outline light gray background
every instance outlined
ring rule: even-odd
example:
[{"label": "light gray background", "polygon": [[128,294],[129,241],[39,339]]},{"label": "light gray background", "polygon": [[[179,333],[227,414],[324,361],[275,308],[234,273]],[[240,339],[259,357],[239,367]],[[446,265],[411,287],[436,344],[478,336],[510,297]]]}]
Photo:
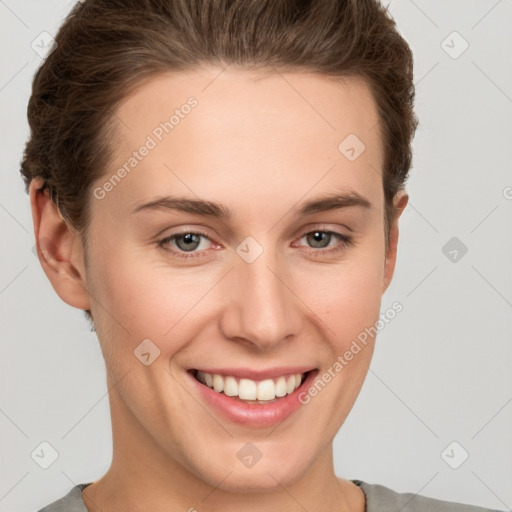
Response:
[{"label": "light gray background", "polygon": [[[335,440],[335,465],[338,475],[383,484],[396,490],[501,509],[512,508],[512,180],[512,31],[512,2],[508,0],[392,0],[390,10],[415,54],[416,107],[420,122],[414,145],[414,164],[408,186],[410,202],[402,218],[397,267],[394,280],[383,299],[382,312],[398,299],[405,309],[380,332],[371,368],[357,403]],[[53,35],[73,3],[68,1],[28,1],[0,0],[1,41],[0,96],[2,118],[0,210],[1,236],[0,287],[2,350],[0,419],[1,441],[0,511],[33,511],[64,495],[74,484],[95,480],[107,470],[111,455],[111,431],[103,360],[94,334],[90,332],[82,312],[65,305],[54,292],[33,252],[34,238],[29,203],[18,169],[28,130],[25,113],[33,75],[42,60],[31,48],[32,41],[44,30]],[[59,452],[58,460],[45,471],[30,456],[43,440],[48,442]],[[470,455],[458,469],[450,468],[440,454],[454,440]],[[454,236],[467,246],[468,253],[456,263],[446,257],[441,248]],[[450,57],[462,48],[463,41],[449,34],[456,30],[470,45],[458,58]],[[461,456],[461,448],[454,449],[452,461]]]}]

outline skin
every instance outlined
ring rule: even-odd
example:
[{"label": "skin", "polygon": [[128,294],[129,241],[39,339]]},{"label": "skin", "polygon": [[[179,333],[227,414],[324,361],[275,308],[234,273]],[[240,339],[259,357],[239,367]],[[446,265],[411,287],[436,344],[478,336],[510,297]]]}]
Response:
[{"label": "skin", "polygon": [[[382,177],[383,151],[376,106],[366,82],[356,78],[336,80],[314,73],[258,73],[250,70],[206,68],[165,74],[145,82],[118,106],[115,159],[95,186],[100,186],[142,145],[150,133],[193,95],[199,104],[102,199],[91,198],[91,217],[86,266],[80,236],[64,221],[46,193],[38,191],[39,179],[32,183],[30,193],[36,237],[43,249],[41,264],[58,295],[74,308],[91,309],[106,365],[113,433],[113,462],[108,472],[81,493],[89,511],[154,510],[249,511],[364,511],[365,498],[361,488],[334,474],[332,441],[353,406],[370,366],[374,338],[319,394],[276,427],[254,428],[229,422],[204,403],[185,377],[185,368],[224,367],[272,368],[277,366],[308,365],[325,372],[361,332],[379,320],[381,298],[391,280],[395,266],[399,218],[409,199],[404,190],[394,200],[399,211],[392,225],[388,250],[385,245]],[[137,205],[168,193],[216,201],[233,210],[234,218],[227,220],[169,210],[130,213]],[[335,192],[357,192],[371,202],[371,208],[351,207],[300,217],[293,212],[305,201]],[[192,249],[198,257],[184,261],[183,239],[166,242],[176,253],[167,252],[157,242],[173,234],[199,230],[208,233]],[[367,147],[353,163],[337,149],[341,141],[353,132]],[[249,235],[265,249],[253,263],[247,263],[235,249]],[[146,338],[160,349],[160,356],[146,367],[134,355],[134,349]],[[235,455],[250,440],[263,455],[255,466],[247,469]],[[319,229],[352,236],[354,245],[344,247],[336,236],[318,243],[306,234]]]}]

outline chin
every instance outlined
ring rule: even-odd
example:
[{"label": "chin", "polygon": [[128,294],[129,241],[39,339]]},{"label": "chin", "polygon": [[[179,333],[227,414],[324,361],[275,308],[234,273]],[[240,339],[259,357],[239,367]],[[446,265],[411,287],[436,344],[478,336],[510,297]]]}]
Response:
[{"label": "chin", "polygon": [[[213,487],[229,492],[238,493],[264,493],[278,490],[293,484],[306,474],[313,464],[315,457],[307,449],[303,439],[294,443],[283,443],[264,441],[256,441],[253,445],[239,442],[216,451],[202,451],[197,456],[199,463],[196,467],[195,475]],[[205,453],[210,454],[206,458]]]}]

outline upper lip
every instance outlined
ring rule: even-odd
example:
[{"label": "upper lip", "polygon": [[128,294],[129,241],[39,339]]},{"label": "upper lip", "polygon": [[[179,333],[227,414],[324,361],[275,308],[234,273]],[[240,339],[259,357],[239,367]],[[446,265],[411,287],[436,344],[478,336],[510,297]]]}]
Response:
[{"label": "upper lip", "polygon": [[199,370],[205,373],[214,374],[219,374],[225,376],[231,376],[241,378],[246,378],[251,380],[258,381],[277,378],[281,376],[286,376],[294,374],[302,374],[313,370],[316,368],[309,366],[286,366],[263,370],[258,370],[247,368],[213,368],[209,367],[191,368],[189,371]]}]

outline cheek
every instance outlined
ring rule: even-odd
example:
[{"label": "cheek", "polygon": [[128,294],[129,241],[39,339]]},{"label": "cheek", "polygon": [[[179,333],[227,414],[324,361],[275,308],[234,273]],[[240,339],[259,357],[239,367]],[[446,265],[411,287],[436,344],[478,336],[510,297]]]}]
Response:
[{"label": "cheek", "polygon": [[[113,345],[119,340],[133,349],[146,338],[153,340],[168,355],[179,350],[181,341],[187,338],[187,331],[199,328],[223,312],[215,310],[219,296],[229,295],[229,290],[224,290],[221,278],[225,271],[216,266],[172,267],[164,258],[148,248],[135,249],[122,246],[122,240],[115,243],[96,243],[97,250],[91,259],[91,278],[97,305],[93,313],[98,330],[108,330],[103,338]],[[369,236],[337,263],[293,262],[283,272],[283,276],[299,299],[305,315],[323,332],[337,353],[344,351],[346,344],[378,319],[384,271],[383,237],[376,233],[373,237]]]},{"label": "cheek", "polygon": [[165,264],[165,260],[148,261],[148,255],[154,256],[153,248],[148,247],[138,250],[131,247],[123,247],[121,239],[116,245],[115,254],[112,246],[105,244],[95,254],[91,277],[98,300],[111,314],[110,322],[115,320],[129,331],[143,335],[156,334],[160,336],[172,327],[173,318],[182,314],[193,305],[192,299],[200,287],[198,280],[184,273],[178,274]]},{"label": "cheek", "polygon": [[90,277],[92,282],[96,301],[93,311],[99,339],[106,345],[104,354],[119,371],[133,364],[133,352],[143,340],[149,339],[157,346],[163,356],[159,363],[180,350],[195,333],[194,329],[208,321],[211,310],[209,292],[220,278],[216,273],[209,271],[171,268],[163,259],[149,262],[144,256],[133,251],[118,251],[116,257],[112,257],[112,251],[106,246],[95,255],[95,260]]},{"label": "cheek", "polygon": [[383,254],[376,249],[359,253],[334,269],[329,269],[329,275],[317,275],[309,280],[302,290],[305,297],[309,292],[307,303],[316,315],[310,315],[325,339],[325,364],[321,369],[317,378],[320,382],[312,387],[303,399],[315,408],[316,419],[320,425],[329,425],[323,435],[334,436],[351,409],[360,391],[372,359],[377,324],[380,314],[384,268]]},{"label": "cheek", "polygon": [[296,278],[296,293],[313,312],[319,326],[338,350],[342,350],[352,337],[356,337],[362,331],[377,321],[380,312],[384,274],[384,258],[383,247],[379,248],[377,241],[348,255],[346,259],[338,264],[319,267],[312,272],[301,271],[301,276]]}]

